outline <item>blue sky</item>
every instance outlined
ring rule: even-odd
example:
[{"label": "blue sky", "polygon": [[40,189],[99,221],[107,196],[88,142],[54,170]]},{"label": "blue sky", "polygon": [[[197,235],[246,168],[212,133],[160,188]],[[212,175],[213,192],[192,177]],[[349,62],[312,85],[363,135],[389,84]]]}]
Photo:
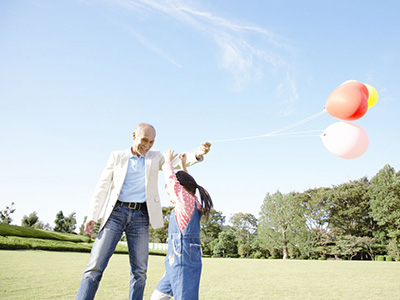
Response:
[{"label": "blue sky", "polygon": [[[400,75],[399,2],[395,1],[245,1],[223,0],[219,1],[63,0],[2,0],[0,4],[0,155],[0,210],[15,201],[14,224],[20,224],[22,217],[36,211],[41,220],[52,225],[58,211],[62,209],[65,215],[76,211],[79,226],[86,214],[97,181],[111,151],[130,148],[131,134],[138,122],[152,123],[157,129],[156,149],[163,151],[172,148],[179,152],[193,150],[202,142],[262,135],[297,124],[283,133],[308,131],[309,133],[220,142],[214,142],[204,162],[191,168],[190,173],[211,193],[216,209],[223,212],[227,219],[235,212],[249,212],[257,217],[266,193],[300,191],[317,187],[329,187],[366,176],[371,179],[386,163],[399,170],[400,135],[398,126]],[[340,121],[325,113],[305,123],[300,122],[322,112],[327,98],[334,89],[345,81],[351,79],[370,84],[378,90],[378,103],[356,122],[368,133],[370,144],[365,154],[358,158],[349,160],[336,157],[324,147],[319,134],[331,124]],[[160,192],[163,205],[169,205],[160,172]]]}]

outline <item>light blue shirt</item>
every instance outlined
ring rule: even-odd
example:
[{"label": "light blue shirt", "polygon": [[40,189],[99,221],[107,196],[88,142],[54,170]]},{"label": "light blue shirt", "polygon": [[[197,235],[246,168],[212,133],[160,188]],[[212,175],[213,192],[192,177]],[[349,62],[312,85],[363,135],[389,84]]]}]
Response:
[{"label": "light blue shirt", "polygon": [[118,200],[125,202],[137,202],[141,203],[146,202],[145,183],[145,159],[144,155],[139,158],[130,152],[130,157],[129,159],[127,172]]}]

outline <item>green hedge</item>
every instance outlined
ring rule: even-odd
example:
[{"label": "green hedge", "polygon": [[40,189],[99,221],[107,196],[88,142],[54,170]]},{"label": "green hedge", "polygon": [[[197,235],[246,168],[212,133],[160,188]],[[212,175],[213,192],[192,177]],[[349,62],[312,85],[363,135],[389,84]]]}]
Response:
[{"label": "green hedge", "polygon": [[[5,250],[40,250],[63,251],[86,252],[90,252],[93,245],[91,238],[84,236],[73,234],[54,232],[26,227],[12,225],[0,224],[0,249]],[[119,244],[113,253],[128,254],[128,246]],[[156,255],[165,256],[168,251],[150,250],[149,255]]]},{"label": "green hedge", "polygon": [[388,261],[394,261],[393,257],[389,256],[385,256],[385,260]]},{"label": "green hedge", "polygon": [[392,256],[386,255],[378,255],[376,256],[375,257],[375,261],[395,261],[395,260]]},{"label": "green hedge", "polygon": [[[90,252],[93,244],[91,243],[79,243],[66,241],[50,240],[44,239],[9,236],[5,237],[0,235],[0,250],[41,250],[62,251],[85,252]],[[122,245],[118,244],[114,252],[114,253],[123,254],[128,254],[128,248],[126,245]],[[166,251],[150,250],[148,254],[153,255],[165,256],[167,253]]]},{"label": "green hedge", "polygon": [[87,243],[91,242],[91,237],[81,235],[66,233],[57,232],[44,230],[27,227],[18,226],[14,225],[0,224],[0,236],[11,236],[28,237],[44,239],[55,240],[67,241],[74,242],[82,242]]},{"label": "green hedge", "polygon": [[21,249],[49,250],[58,251],[69,251],[90,252],[92,244],[86,243],[79,243],[67,241],[53,240],[35,238],[31,238],[14,236],[0,236],[0,249],[14,250]]},{"label": "green hedge", "polygon": [[375,261],[385,261],[385,256],[381,255],[377,255],[376,257],[375,255]]}]

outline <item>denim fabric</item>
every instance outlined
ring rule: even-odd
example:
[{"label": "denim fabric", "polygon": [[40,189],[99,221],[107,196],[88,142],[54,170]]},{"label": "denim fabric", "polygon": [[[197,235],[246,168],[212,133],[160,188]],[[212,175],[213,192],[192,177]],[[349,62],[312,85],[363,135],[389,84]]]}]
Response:
[{"label": "denim fabric", "polygon": [[169,295],[176,300],[196,300],[199,296],[199,288],[202,265],[202,254],[200,242],[200,220],[202,213],[197,209],[195,204],[195,210],[185,230],[181,233],[177,225],[174,211],[171,212],[169,227],[168,244],[168,252],[165,261],[166,272],[155,289],[161,293],[156,293],[152,299],[156,299],[156,294],[164,295]]},{"label": "denim fabric", "polygon": [[83,275],[76,299],[94,299],[97,290],[104,271],[124,231],[127,239],[131,269],[131,275],[129,295],[129,300],[136,300],[143,299],[144,290],[146,279],[148,256],[149,228],[149,219],[147,213],[139,210],[132,210],[125,206],[122,206],[117,204],[106,224],[97,237],[91,251],[91,257]]}]

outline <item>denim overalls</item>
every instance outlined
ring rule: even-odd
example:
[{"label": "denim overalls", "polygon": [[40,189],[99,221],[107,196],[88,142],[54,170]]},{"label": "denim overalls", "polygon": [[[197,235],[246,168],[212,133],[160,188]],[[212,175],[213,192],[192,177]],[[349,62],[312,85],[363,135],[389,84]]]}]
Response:
[{"label": "denim overalls", "polygon": [[202,255],[200,240],[200,221],[202,213],[198,208],[195,202],[193,214],[187,226],[181,234],[177,224],[174,209],[171,213],[168,232],[168,252],[165,261],[166,272],[155,289],[161,292],[173,296],[175,300],[194,300],[199,298],[199,288],[202,265],[201,259]]}]

